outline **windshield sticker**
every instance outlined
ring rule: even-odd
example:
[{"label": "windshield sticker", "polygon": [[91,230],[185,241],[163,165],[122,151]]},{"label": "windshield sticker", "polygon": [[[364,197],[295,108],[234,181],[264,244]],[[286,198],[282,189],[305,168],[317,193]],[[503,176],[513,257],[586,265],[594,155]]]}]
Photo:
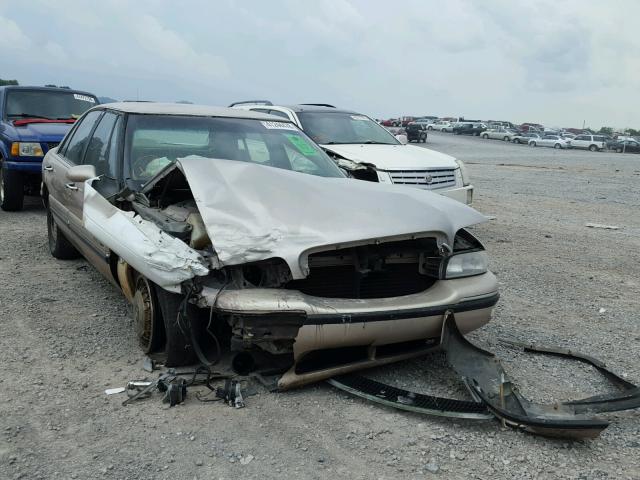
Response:
[{"label": "windshield sticker", "polygon": [[301,136],[292,134],[286,134],[286,136],[289,140],[303,155],[308,156],[313,156],[318,154],[317,150]]},{"label": "windshield sticker", "polygon": [[359,120],[364,121],[369,120],[368,117],[367,117],[363,115],[351,115],[351,119],[355,120]]},{"label": "windshield sticker", "polygon": [[276,129],[293,130],[297,130],[297,129],[293,124],[284,122],[272,121],[261,121],[261,122],[265,128],[270,129]]},{"label": "windshield sticker", "polygon": [[91,97],[83,95],[78,94],[74,94],[74,98],[77,100],[83,101],[91,103],[95,103],[95,99]]}]

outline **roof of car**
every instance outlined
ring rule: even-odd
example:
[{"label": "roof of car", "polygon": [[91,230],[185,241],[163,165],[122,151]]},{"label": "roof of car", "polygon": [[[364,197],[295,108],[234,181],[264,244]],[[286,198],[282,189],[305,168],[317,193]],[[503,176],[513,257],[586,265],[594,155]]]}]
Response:
[{"label": "roof of car", "polygon": [[100,105],[94,108],[106,108],[127,113],[140,114],[155,114],[189,116],[225,117],[232,118],[239,118],[286,121],[284,118],[253,111],[221,107],[202,105],[174,103],[138,102],[118,102]]},{"label": "roof of car", "polygon": [[32,86],[20,85],[7,85],[5,86],[0,86],[0,91],[7,90],[18,90],[41,91],[59,91],[71,93],[75,93],[92,96],[98,98],[92,93],[81,90],[78,90],[69,88],[55,87]]},{"label": "roof of car", "polygon": [[358,114],[360,113],[350,110],[338,108],[322,106],[312,105],[303,105],[299,104],[297,105],[286,105],[285,107],[290,109],[297,113],[300,112],[318,112],[335,113],[339,113]]}]

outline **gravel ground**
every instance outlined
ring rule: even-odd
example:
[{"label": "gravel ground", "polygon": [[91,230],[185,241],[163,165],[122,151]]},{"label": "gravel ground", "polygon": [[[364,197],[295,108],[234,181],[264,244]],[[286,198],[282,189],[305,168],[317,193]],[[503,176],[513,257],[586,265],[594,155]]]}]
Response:
[{"label": "gravel ground", "polygon": [[[324,384],[280,394],[262,392],[248,398],[246,409],[235,410],[218,403],[200,403],[192,394],[184,404],[170,409],[156,397],[122,408],[122,395],[106,396],[104,390],[145,376],[125,300],[112,286],[84,261],[56,261],[47,253],[45,213],[34,198],[21,213],[0,212],[0,274],[4,280],[0,296],[0,361],[7,371],[0,379],[0,479],[77,478],[161,479],[258,478],[569,478],[573,479],[640,478],[640,418],[637,411],[606,415],[612,424],[597,440],[581,442],[550,440],[504,428],[497,422],[453,421],[390,410],[355,399]],[[521,354],[497,342],[501,338],[569,346],[600,358],[633,381],[640,383],[638,305],[640,294],[640,198],[637,187],[640,177],[640,156],[533,148],[488,140],[432,133],[426,146],[466,160],[476,188],[475,208],[496,218],[474,229],[486,244],[503,293],[493,322],[469,336],[474,342],[497,353],[526,396],[544,402],[592,394],[606,387],[590,368],[565,361]],[[369,374],[415,390],[465,396],[457,379],[441,367],[441,358],[435,356],[374,371]],[[586,229],[587,222],[617,225],[619,230]]]}]

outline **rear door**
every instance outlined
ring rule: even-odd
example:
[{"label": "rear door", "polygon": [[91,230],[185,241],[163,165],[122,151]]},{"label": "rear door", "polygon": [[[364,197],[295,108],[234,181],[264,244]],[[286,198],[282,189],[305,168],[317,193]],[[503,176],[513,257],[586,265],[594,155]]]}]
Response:
[{"label": "rear door", "polygon": [[588,148],[590,137],[589,137],[585,135],[578,135],[572,142],[572,146],[576,148]]}]

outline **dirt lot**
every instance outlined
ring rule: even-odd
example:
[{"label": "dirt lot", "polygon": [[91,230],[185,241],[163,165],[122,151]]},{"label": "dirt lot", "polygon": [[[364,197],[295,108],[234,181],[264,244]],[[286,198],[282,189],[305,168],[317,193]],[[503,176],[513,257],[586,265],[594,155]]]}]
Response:
[{"label": "dirt lot", "polygon": [[[125,301],[117,291],[83,261],[56,261],[47,252],[44,211],[34,199],[22,213],[0,212],[0,329],[0,363],[6,369],[0,380],[0,478],[119,478],[198,479],[221,478],[581,478],[640,478],[640,412],[606,415],[613,422],[598,440],[586,442],[548,440],[501,427],[498,422],[451,421],[390,410],[352,398],[324,384],[282,394],[262,393],[248,398],[246,409],[235,410],[218,403],[201,403],[191,395],[185,404],[171,409],[155,398],[122,408],[123,395],[105,396],[104,390],[144,376]],[[549,401],[591,394],[605,387],[589,368],[547,358],[524,356],[497,343],[502,338],[569,346],[601,358],[639,384],[640,296],[640,156],[533,148],[488,140],[433,133],[426,146],[467,160],[476,190],[475,208],[496,218],[475,229],[490,251],[493,269],[500,278],[502,297],[493,322],[471,336],[473,341],[499,354],[527,397]],[[442,371],[440,358],[428,358],[370,373],[396,384],[430,392],[461,392],[455,378]],[[617,225],[619,230],[586,229],[587,222]]]}]

